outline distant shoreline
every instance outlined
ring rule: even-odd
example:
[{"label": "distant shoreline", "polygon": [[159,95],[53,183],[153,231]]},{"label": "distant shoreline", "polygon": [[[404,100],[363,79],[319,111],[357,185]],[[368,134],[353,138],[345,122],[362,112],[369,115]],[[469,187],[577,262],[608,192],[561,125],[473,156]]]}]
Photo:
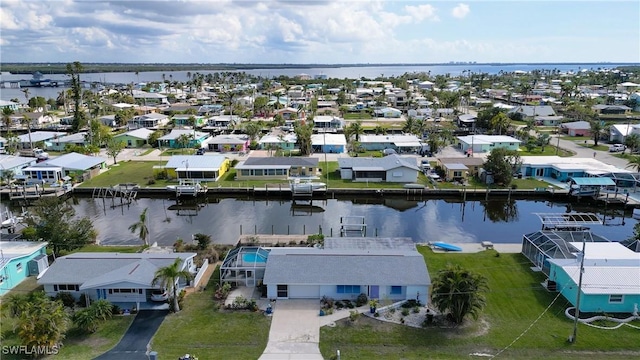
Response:
[{"label": "distant shoreline", "polygon": [[[638,67],[640,63],[626,62],[565,62],[555,63],[551,62],[533,63],[517,63],[513,62],[501,63],[453,62],[446,63],[364,63],[342,64],[251,64],[213,63],[209,64],[195,63],[81,63],[84,68],[84,73],[131,72],[170,71],[237,71],[263,69],[302,69],[325,68],[347,68],[370,67],[410,67],[433,66],[515,66],[519,65],[530,66],[569,65],[574,66],[613,65],[627,67]],[[15,74],[31,74],[36,71],[46,72],[48,74],[66,74],[66,63],[58,63],[26,62],[24,63],[0,63],[0,71]]]}]

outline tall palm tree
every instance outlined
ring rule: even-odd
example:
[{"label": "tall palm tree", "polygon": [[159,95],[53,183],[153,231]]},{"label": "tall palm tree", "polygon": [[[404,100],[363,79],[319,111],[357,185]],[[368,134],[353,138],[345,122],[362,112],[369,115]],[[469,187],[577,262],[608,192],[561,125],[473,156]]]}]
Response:
[{"label": "tall palm tree", "polygon": [[30,149],[33,149],[33,144],[31,134],[31,120],[25,113],[21,119],[21,123],[22,125],[27,127],[29,140],[30,145]]},{"label": "tall palm tree", "polygon": [[171,265],[160,268],[156,271],[152,282],[152,286],[159,285],[170,293],[172,294],[173,308],[174,313],[180,311],[177,292],[178,288],[177,283],[180,278],[192,279],[192,275],[186,270],[181,270],[182,259],[177,258]]},{"label": "tall palm tree", "polygon": [[481,275],[462,268],[458,265],[450,265],[439,271],[433,282],[433,288],[432,303],[442,312],[448,312],[451,316],[455,324],[461,324],[466,315],[470,315],[476,320],[486,303],[484,294],[488,289],[487,279]]},{"label": "tall palm tree", "polygon": [[598,142],[603,131],[603,126],[601,122],[599,120],[595,119],[595,120],[590,121],[590,128],[592,137],[594,141],[594,146],[598,146]]},{"label": "tall palm tree", "polygon": [[26,100],[25,105],[28,109],[29,107],[30,92],[28,88],[26,88],[21,90],[24,94]]},{"label": "tall palm tree", "polygon": [[11,117],[14,113],[14,110],[9,107],[4,107],[2,110],[2,121],[7,130],[10,128],[11,122]]},{"label": "tall palm tree", "polygon": [[138,236],[142,241],[145,246],[148,246],[149,244],[147,239],[149,235],[149,229],[147,225],[147,214],[148,208],[145,208],[139,216],[139,221],[129,226],[129,230],[133,233],[138,233]]}]

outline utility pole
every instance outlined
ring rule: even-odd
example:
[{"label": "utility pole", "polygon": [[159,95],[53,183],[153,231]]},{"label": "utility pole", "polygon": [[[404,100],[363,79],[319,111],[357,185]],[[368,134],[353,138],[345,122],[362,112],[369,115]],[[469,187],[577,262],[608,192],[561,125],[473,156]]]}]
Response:
[{"label": "utility pole", "polygon": [[580,269],[578,287],[577,291],[575,312],[574,317],[574,321],[573,334],[569,339],[570,343],[575,343],[577,340],[577,329],[580,310],[579,311],[583,275],[584,271],[584,262],[586,242],[586,232],[583,232],[582,245],[582,250],[580,254]]}]

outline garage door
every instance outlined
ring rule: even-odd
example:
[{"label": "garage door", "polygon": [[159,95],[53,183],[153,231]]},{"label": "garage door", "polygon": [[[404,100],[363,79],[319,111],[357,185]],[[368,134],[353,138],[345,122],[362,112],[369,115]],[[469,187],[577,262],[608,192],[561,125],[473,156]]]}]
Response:
[{"label": "garage door", "polygon": [[289,295],[288,293],[290,299],[301,298],[320,298],[320,286],[298,285],[289,285]]}]

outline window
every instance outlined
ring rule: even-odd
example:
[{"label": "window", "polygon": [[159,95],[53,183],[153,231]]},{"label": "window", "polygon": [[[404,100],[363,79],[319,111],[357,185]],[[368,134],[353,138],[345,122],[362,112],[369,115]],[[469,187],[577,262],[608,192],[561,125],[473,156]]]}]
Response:
[{"label": "window", "polygon": [[17,272],[21,272],[23,268],[22,265],[22,263],[18,263],[16,266],[16,270]]},{"label": "window", "polygon": [[400,286],[391,286],[390,293],[392,295],[398,295],[402,294],[402,287]]},{"label": "window", "polygon": [[142,293],[142,289],[109,289],[109,294],[133,294],[137,293],[140,294]]},{"label": "window", "polygon": [[58,285],[54,285],[54,291],[79,291],[79,285],[75,284],[56,284]]},{"label": "window", "polygon": [[609,303],[623,303],[624,297],[623,295],[615,295],[613,294],[609,296]]},{"label": "window", "polygon": [[462,177],[462,171],[454,171],[453,174],[454,177]]},{"label": "window", "polygon": [[337,285],[337,293],[340,294],[360,294],[360,286],[358,285]]}]

